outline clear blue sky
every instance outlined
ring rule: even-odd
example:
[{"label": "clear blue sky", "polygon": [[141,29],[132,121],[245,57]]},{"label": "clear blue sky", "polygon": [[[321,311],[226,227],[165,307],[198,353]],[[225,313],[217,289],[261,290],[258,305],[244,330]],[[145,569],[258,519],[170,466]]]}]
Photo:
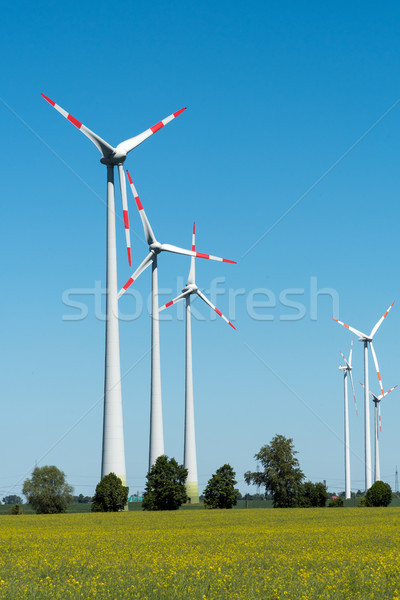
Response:
[{"label": "clear blue sky", "polygon": [[[206,291],[214,279],[224,277],[216,305],[236,323],[236,333],[196,300],[203,319],[193,325],[196,427],[200,489],[219,465],[229,461],[236,471],[240,489],[246,491],[242,473],[255,467],[254,454],[277,433],[292,437],[305,475],[313,481],[326,479],[331,491],[344,490],[342,381],[339,350],[349,353],[351,335],[332,321],[332,315],[368,332],[393,300],[398,300],[375,340],[385,389],[400,383],[398,337],[400,321],[398,253],[400,130],[399,40],[400,8],[394,1],[381,7],[373,2],[200,2],[124,2],[9,3],[1,22],[2,78],[0,110],[3,215],[0,224],[2,253],[1,354],[0,497],[9,490],[17,492],[35,464],[55,464],[64,470],[77,493],[92,494],[100,476],[104,363],[104,322],[96,317],[93,296],[82,297],[88,308],[88,318],[73,322],[64,319],[78,312],[62,303],[66,290],[105,286],[105,170],[95,147],[40,97],[42,91],[113,145],[138,133],[185,105],[189,110],[129,155],[127,164],[159,241],[189,246],[192,221],[197,221],[197,249],[239,261],[236,266],[197,261],[197,281]],[[127,476],[131,491],[143,490],[148,457],[150,319],[144,310],[137,318],[120,323]],[[177,309],[170,309],[171,320],[161,326],[162,375],[166,454],[183,460],[184,370],[184,324]],[[400,461],[398,445],[399,391],[382,402],[381,477],[393,485],[395,468]],[[359,416],[350,408],[353,489],[363,488],[362,347],[355,341],[354,370]],[[166,302],[187,275],[190,259],[165,254],[160,261],[160,285]],[[133,245],[133,267],[146,255],[141,225],[133,200],[129,197]],[[120,285],[131,275],[126,258],[122,220],[117,223]],[[150,290],[150,271],[136,282],[137,299],[147,301]],[[330,296],[315,297],[312,284],[334,290],[340,306],[335,316]],[[305,306],[301,320],[286,320],[298,312],[279,301],[281,294]],[[121,312],[133,315],[137,307],[129,296],[120,302]],[[371,361],[371,389],[379,390]],[[296,207],[275,224],[300,199]]]}]

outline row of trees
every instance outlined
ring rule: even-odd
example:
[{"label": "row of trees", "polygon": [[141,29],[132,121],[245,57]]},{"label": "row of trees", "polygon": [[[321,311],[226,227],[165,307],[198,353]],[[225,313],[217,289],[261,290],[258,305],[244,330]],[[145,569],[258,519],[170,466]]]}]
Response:
[{"label": "row of trees", "polygon": [[[324,507],[329,496],[326,487],[323,483],[306,481],[297,458],[292,439],[277,434],[268,445],[263,446],[255,456],[262,468],[254,472],[249,471],[244,474],[246,483],[264,487],[266,495],[271,496],[274,508],[311,507]],[[159,457],[147,475],[147,481],[142,506],[143,510],[175,510],[188,501],[185,487],[188,471],[174,459],[164,455]],[[31,478],[24,481],[23,492],[34,509],[39,513],[54,513],[65,512],[68,504],[72,501],[73,488],[67,484],[64,473],[54,466],[35,467]],[[204,503],[207,508],[233,508],[241,494],[236,487],[235,473],[230,465],[225,464],[210,478],[204,491]],[[92,499],[81,494],[78,498],[79,502],[92,501],[91,510],[106,512],[123,510],[128,501],[128,489],[114,473],[110,473],[101,480]],[[368,506],[386,506],[391,503],[392,495],[390,486],[382,482],[376,482],[368,491],[361,505]],[[18,496],[8,496],[2,500],[11,500],[17,505],[23,502]],[[339,506],[344,504],[340,497],[337,502],[332,501],[329,506]]]}]

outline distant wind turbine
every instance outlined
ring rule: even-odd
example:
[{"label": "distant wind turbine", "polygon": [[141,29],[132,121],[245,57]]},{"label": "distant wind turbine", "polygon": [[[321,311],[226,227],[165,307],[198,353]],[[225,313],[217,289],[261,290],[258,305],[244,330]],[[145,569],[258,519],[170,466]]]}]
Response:
[{"label": "distant wind turbine", "polygon": [[[378,422],[379,420],[379,431],[381,431],[381,413],[380,404],[381,400],[396,388],[399,387],[396,385],[383,394],[377,396],[370,391],[369,393],[373,400],[374,404],[374,413],[375,447],[375,454],[374,477],[374,482],[380,481],[380,464],[379,443]],[[364,386],[360,381],[360,383],[364,388]]]},{"label": "distant wind turbine", "polygon": [[115,148],[92,131],[54,102],[42,93],[43,98],[48,102],[61,114],[74,125],[95,145],[102,155],[100,162],[107,166],[107,215],[106,304],[105,368],[103,436],[103,442],[101,478],[113,471],[126,485],[126,474],[123,427],[120,366],[119,335],[117,289],[117,269],[114,192],[114,167],[118,165],[129,266],[131,263],[131,252],[126,187],[123,165],[128,153],[184,111],[184,107],[142,133],[119,144]]},{"label": "distant wind turbine", "polygon": [[122,296],[130,286],[146,268],[152,265],[152,316],[151,353],[151,406],[150,429],[149,470],[159,456],[164,454],[163,422],[162,413],[161,384],[160,349],[158,307],[158,276],[157,259],[159,254],[163,251],[229,263],[237,264],[233,261],[194,251],[187,250],[170,244],[162,244],[157,241],[136,190],[129,172],[127,172],[128,178],[136,203],[142,221],[145,237],[149,247],[149,253],[119,292],[118,298]]},{"label": "distant wind turbine", "polygon": [[344,366],[339,366],[339,370],[342,370],[344,374],[344,419],[345,441],[345,495],[346,499],[351,498],[350,464],[350,452],[349,429],[348,405],[347,375],[349,375],[351,383],[356,410],[357,412],[355,393],[352,375],[352,365],[353,339],[351,343],[351,348],[348,362],[342,352],[340,352],[346,365]]},{"label": "distant wind turbine", "polygon": [[[159,308],[159,312],[184,299],[186,300],[186,327],[185,360],[185,422],[184,445],[184,466],[188,471],[188,475],[186,485],[186,491],[191,503],[198,503],[199,499],[195,430],[193,391],[192,347],[191,322],[191,295],[196,294],[234,329],[236,329],[233,325],[206,297],[198,288],[195,281],[195,259],[192,255],[190,269],[186,286],[183,288],[182,293],[175,298]],[[195,224],[193,224],[192,243],[192,251],[195,252]]]},{"label": "distant wind turbine", "polygon": [[369,396],[368,354],[368,344],[370,345],[373,358],[382,394],[384,393],[379,367],[375,351],[372,342],[373,338],[392,307],[394,303],[394,301],[375,325],[369,335],[366,334],[336,319],[332,319],[340,324],[354,333],[359,336],[359,341],[364,342],[364,422],[365,444],[365,492],[371,487],[372,480],[371,465],[371,450],[370,427]]}]

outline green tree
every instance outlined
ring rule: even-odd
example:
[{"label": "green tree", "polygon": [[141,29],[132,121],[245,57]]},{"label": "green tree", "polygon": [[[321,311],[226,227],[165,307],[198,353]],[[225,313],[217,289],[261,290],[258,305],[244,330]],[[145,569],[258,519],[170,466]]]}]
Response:
[{"label": "green tree", "polygon": [[115,474],[111,472],[102,478],[102,480],[97,484],[95,494],[93,498],[91,510],[94,512],[115,512],[123,510],[127,504],[129,488],[123,485],[121,479]]},{"label": "green tree", "polygon": [[65,474],[55,466],[44,466],[42,467],[37,467],[33,470],[31,479],[25,480],[22,491],[29,503],[37,513],[49,514],[66,512],[67,504],[72,502],[72,496],[73,490],[72,486],[68,485],[65,479]]},{"label": "green tree", "polygon": [[367,491],[365,498],[365,505],[369,507],[387,507],[391,503],[392,499],[392,491],[390,485],[381,481],[376,481]]},{"label": "green tree", "polygon": [[236,505],[238,497],[240,496],[239,490],[235,488],[237,482],[235,479],[235,473],[229,464],[223,464],[210,479],[204,491],[204,503],[207,508],[222,508],[229,509]]},{"label": "green tree", "polygon": [[88,503],[92,502],[92,498],[88,496],[84,496],[82,493],[78,495],[80,496],[74,497],[74,501],[78,503]]},{"label": "green tree", "polygon": [[247,484],[264,485],[267,492],[271,492],[273,500],[273,504],[274,508],[289,508],[297,505],[301,487],[304,475],[295,456],[298,452],[294,450],[293,439],[278,434],[274,437],[269,445],[264,445],[255,456],[256,460],[260,462],[264,471],[256,472],[246,472],[244,476]]},{"label": "green tree", "polygon": [[326,487],[322,482],[312,483],[311,481],[307,481],[302,483],[299,489],[299,494],[298,505],[304,507],[325,507],[326,502],[329,497]]},{"label": "green tree", "polygon": [[17,495],[7,495],[2,499],[4,504],[8,505],[23,504],[23,501],[21,497]]},{"label": "green tree", "polygon": [[169,459],[165,454],[158,457],[155,463],[151,468],[147,475],[147,480],[142,505],[143,510],[176,510],[184,503],[188,501],[185,486],[185,482],[189,471],[182,465],[178,464],[174,458]]}]

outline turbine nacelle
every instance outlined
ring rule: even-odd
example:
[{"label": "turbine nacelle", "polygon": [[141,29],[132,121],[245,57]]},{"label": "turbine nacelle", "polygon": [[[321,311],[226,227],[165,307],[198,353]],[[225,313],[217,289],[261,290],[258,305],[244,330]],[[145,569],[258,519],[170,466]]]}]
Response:
[{"label": "turbine nacelle", "polygon": [[149,249],[153,254],[158,255],[162,250],[162,244],[158,243],[160,242],[155,241],[149,245]]},{"label": "turbine nacelle", "polygon": [[198,289],[197,285],[193,283],[189,283],[191,284],[187,284],[182,290],[182,293],[195,293]]},{"label": "turbine nacelle", "polygon": [[126,153],[122,153],[120,150],[119,152],[117,147],[114,152],[103,156],[100,160],[101,163],[108,166],[113,166],[122,165],[126,159],[127,155]]}]

